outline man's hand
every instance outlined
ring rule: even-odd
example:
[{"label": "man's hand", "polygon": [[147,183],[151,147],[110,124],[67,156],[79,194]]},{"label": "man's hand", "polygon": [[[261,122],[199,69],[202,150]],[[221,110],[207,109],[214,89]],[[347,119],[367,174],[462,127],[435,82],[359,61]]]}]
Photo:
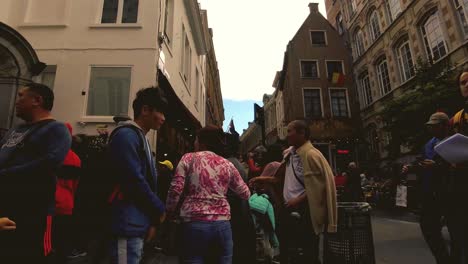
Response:
[{"label": "man's hand", "polygon": [[0,218],[0,231],[15,230],[16,228],[16,223],[8,218],[6,217],[2,217],[4,218]]},{"label": "man's hand", "polygon": [[164,212],[160,217],[160,223],[163,223],[166,219],[166,213]]},{"label": "man's hand", "polygon": [[306,195],[304,194],[297,197],[286,202],[285,206],[288,208],[297,208],[302,204],[306,197]]},{"label": "man's hand", "polygon": [[420,163],[423,168],[427,169],[431,168],[436,164],[435,161],[428,159],[426,159]]},{"label": "man's hand", "polygon": [[156,227],[152,226],[151,225],[149,229],[148,229],[146,237],[145,242],[150,242],[154,240],[156,236]]},{"label": "man's hand", "polygon": [[403,164],[402,170],[403,175],[404,174],[408,173],[410,165],[406,164],[404,166]]}]

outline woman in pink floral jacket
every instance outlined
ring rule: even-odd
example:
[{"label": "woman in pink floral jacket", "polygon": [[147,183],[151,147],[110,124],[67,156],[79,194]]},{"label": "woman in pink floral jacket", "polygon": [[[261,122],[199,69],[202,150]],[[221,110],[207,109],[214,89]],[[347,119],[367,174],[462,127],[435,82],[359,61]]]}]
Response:
[{"label": "woman in pink floral jacket", "polygon": [[[182,227],[180,256],[182,263],[204,263],[208,260],[223,264],[232,262],[233,246],[230,222],[230,208],[226,196],[229,188],[243,199],[247,200],[250,196],[250,191],[232,163],[220,156],[225,146],[224,133],[221,128],[209,125],[199,130],[195,143],[195,152],[184,155],[178,165],[169,190],[166,207],[169,216],[179,213],[183,222]],[[182,195],[184,199],[179,212],[175,212]]]}]

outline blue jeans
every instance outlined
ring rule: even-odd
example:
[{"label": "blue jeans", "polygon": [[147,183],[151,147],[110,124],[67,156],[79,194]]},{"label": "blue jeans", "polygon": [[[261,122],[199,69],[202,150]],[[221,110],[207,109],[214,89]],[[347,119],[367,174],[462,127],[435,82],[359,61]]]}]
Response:
[{"label": "blue jeans", "polygon": [[233,246],[232,234],[230,222],[228,221],[201,222],[190,222],[182,224],[180,262],[186,264],[196,264],[209,262],[223,264],[232,264]]},{"label": "blue jeans", "polygon": [[124,237],[116,237],[111,242],[111,247],[110,254],[111,264],[139,264],[142,256],[144,242],[143,238],[137,237],[126,238]]}]

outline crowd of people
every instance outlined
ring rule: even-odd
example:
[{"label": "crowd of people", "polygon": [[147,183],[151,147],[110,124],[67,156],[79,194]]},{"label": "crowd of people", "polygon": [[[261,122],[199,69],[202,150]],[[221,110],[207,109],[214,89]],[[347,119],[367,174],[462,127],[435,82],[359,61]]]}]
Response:
[{"label": "crowd of people", "polygon": [[[337,216],[335,187],[332,170],[323,156],[309,141],[310,133],[307,122],[292,121],[288,127],[288,142],[290,147],[282,152],[261,150],[264,156],[277,161],[267,170],[264,165],[250,164],[255,170],[247,170],[238,159],[238,137],[225,133],[219,127],[208,125],[197,132],[193,152],[184,154],[176,167],[168,160],[157,162],[145,135],[151,130],[158,130],[165,122],[165,112],[170,111],[164,95],[159,88],[151,87],[139,90],[133,102],[134,118],[116,117],[117,125],[109,135],[105,126],[98,127],[99,136],[86,143],[87,138],[72,134],[72,125],[56,121],[51,115],[54,99],[53,91],[43,84],[27,83],[19,90],[16,105],[16,115],[26,122],[9,131],[1,140],[0,161],[0,260],[6,263],[65,263],[67,258],[86,255],[90,241],[97,242],[91,263],[98,263],[107,258],[112,263],[140,263],[146,245],[164,250],[169,240],[166,236],[177,236],[177,254],[182,263],[256,263],[256,241],[255,220],[251,211],[251,204],[261,205],[262,197],[269,202],[268,215],[273,228],[272,238],[279,234],[279,241],[273,242],[283,263],[287,263],[290,243],[299,241],[304,253],[301,263],[318,263],[319,234],[323,232],[336,232]],[[300,226],[299,237],[291,237],[291,229],[297,230],[297,222]],[[177,223],[177,230],[168,234],[170,223]],[[251,191],[256,193],[258,199],[254,200]]]},{"label": "crowd of people", "polygon": [[[50,263],[52,254],[56,263],[64,263],[66,258],[86,255],[90,241],[96,242],[95,264],[106,258],[112,263],[140,263],[145,248],[166,248],[174,235],[180,263],[256,263],[256,231],[260,222],[267,231],[276,260],[282,263],[319,263],[320,234],[337,232],[337,186],[344,186],[346,201],[363,201],[362,185],[364,178],[354,161],[349,164],[346,175],[335,176],[325,157],[309,140],[311,136],[307,122],[300,120],[293,121],[287,125],[287,143],[283,146],[259,147],[241,159],[238,154],[238,136],[224,132],[219,126],[207,125],[197,132],[192,152],[184,154],[175,166],[169,160],[157,161],[146,136],[150,130],[158,130],[165,122],[165,113],[170,110],[161,89],[154,87],[144,88],[137,93],[132,105],[134,117],[114,117],[117,125],[109,135],[104,126],[84,151],[82,147],[85,138],[73,135],[71,125],[57,121],[51,115],[55,95],[46,85],[27,82],[18,92],[16,103],[16,114],[24,123],[12,129],[0,140],[0,262],[5,263]],[[424,190],[421,223],[422,232],[438,263],[468,263],[468,213],[462,204],[468,171],[468,164],[449,164],[434,151],[435,146],[454,132],[468,136],[468,70],[464,69],[457,79],[457,83],[466,102],[465,107],[451,119],[443,112],[434,113],[426,124],[434,136],[424,148],[423,159],[403,167],[402,174],[414,170],[422,174]],[[451,237],[450,250],[444,243],[441,232],[444,223],[448,227]],[[302,249],[300,253],[290,249]],[[89,153],[90,146],[96,150]]]}]

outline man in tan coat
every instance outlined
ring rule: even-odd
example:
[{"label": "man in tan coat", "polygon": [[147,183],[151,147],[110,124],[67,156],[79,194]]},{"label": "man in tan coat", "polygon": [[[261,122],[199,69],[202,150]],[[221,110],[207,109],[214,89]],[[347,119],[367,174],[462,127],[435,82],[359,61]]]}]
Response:
[{"label": "man in tan coat", "polygon": [[303,249],[303,258],[299,263],[320,263],[318,259],[319,251],[319,234],[323,232],[336,232],[337,226],[337,215],[336,192],[333,172],[321,152],[313,146],[309,140],[310,136],[310,130],[306,122],[297,120],[288,124],[288,142],[291,146],[285,156],[285,160],[275,176],[263,176],[252,179],[251,184],[273,183],[277,192],[279,207],[279,221],[278,226],[280,242],[280,263],[289,263],[289,249],[294,242],[294,247],[299,247]]}]

